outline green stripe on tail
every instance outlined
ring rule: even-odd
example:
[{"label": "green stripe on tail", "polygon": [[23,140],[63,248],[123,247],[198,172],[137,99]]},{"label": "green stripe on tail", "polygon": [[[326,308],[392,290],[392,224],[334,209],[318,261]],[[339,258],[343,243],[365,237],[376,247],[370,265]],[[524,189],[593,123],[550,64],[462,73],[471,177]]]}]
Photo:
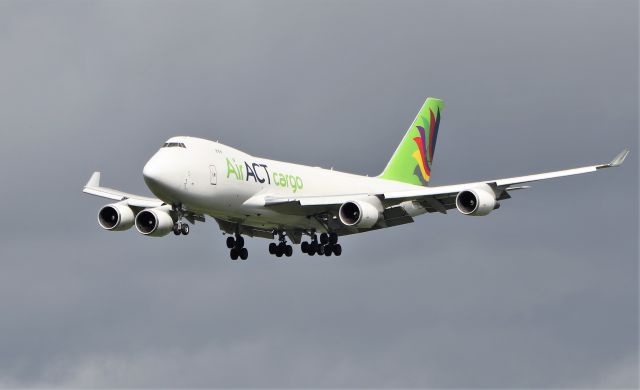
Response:
[{"label": "green stripe on tail", "polygon": [[384,179],[393,180],[416,185],[427,186],[431,176],[431,170],[441,115],[444,104],[442,100],[430,97],[426,100],[391,159],[382,173],[379,177]]}]

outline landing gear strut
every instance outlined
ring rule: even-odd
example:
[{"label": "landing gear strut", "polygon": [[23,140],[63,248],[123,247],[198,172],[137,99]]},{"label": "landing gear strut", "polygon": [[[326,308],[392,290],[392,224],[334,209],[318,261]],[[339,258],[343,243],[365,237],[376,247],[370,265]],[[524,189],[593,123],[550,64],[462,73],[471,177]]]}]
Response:
[{"label": "landing gear strut", "polygon": [[231,236],[227,238],[226,243],[227,246],[230,250],[230,257],[232,260],[236,260],[239,258],[242,260],[246,260],[248,257],[248,250],[244,246],[244,238],[240,234],[236,233],[235,238]]},{"label": "landing gear strut", "polygon": [[269,253],[276,256],[276,257],[280,257],[284,256],[288,257],[292,256],[293,252],[292,246],[286,243],[286,239],[284,233],[280,232],[279,235],[279,244],[273,243],[273,242],[269,244]]},{"label": "landing gear strut", "polygon": [[303,253],[307,253],[310,256],[314,256],[315,254],[329,256],[333,254],[337,256],[341,256],[342,250],[341,246],[338,242],[338,235],[335,233],[322,233],[320,236],[320,241],[318,244],[318,239],[316,234],[311,235],[311,242],[305,242],[307,241],[301,243],[301,249]]}]

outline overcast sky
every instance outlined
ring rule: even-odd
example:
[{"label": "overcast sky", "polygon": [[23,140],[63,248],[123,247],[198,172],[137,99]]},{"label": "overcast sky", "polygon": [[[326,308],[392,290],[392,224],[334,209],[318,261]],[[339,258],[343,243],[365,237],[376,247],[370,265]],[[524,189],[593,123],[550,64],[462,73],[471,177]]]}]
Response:
[{"label": "overcast sky", "polygon": [[[0,209],[6,222],[0,225],[0,386],[149,387],[535,387],[638,387],[638,1],[130,1],[0,1]],[[146,160],[173,134],[211,138],[255,155],[371,175],[380,173],[427,95],[445,99],[431,185],[505,177],[606,162],[626,146],[633,151],[623,168],[535,184],[531,190],[518,192],[497,211],[482,219],[451,214],[422,216],[412,224],[342,239],[343,257],[277,259],[267,254],[267,240],[249,239],[250,260],[231,262],[216,223],[196,224],[188,237],[146,238],[134,231],[115,233],[103,231],[96,222],[97,211],[106,201],[80,193],[92,170],[102,170],[104,185],[148,195],[141,173]]]}]

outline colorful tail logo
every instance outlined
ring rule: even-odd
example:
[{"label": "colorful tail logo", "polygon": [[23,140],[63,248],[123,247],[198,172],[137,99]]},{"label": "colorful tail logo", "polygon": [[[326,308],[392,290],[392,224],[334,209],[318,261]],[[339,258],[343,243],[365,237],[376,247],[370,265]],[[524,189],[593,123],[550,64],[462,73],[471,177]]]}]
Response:
[{"label": "colorful tail logo", "polygon": [[417,165],[415,169],[415,175],[419,178],[423,185],[426,185],[430,179],[431,169],[436,142],[440,119],[440,110],[438,109],[434,118],[433,110],[429,109],[430,116],[428,138],[423,126],[416,126],[421,137],[412,138],[419,148],[411,156],[417,161]]}]

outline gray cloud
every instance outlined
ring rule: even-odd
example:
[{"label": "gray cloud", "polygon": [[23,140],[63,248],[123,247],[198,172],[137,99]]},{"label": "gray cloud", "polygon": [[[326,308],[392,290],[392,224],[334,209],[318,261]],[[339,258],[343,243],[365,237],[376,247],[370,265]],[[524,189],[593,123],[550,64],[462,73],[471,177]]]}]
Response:
[{"label": "gray cloud", "polygon": [[[458,1],[454,2],[208,2],[28,2],[0,2],[0,130],[0,167],[2,210],[7,222],[0,227],[0,312],[0,386],[145,387],[158,386],[283,387],[638,387],[638,2],[563,1],[559,2]],[[446,103],[434,168],[434,185],[517,175],[606,161],[627,145],[633,152],[624,167],[588,176],[536,184],[532,190],[519,192],[488,218],[468,218],[457,214],[424,216],[413,224],[344,239],[345,253],[339,260],[301,257],[278,261],[266,254],[266,240],[249,240],[250,261],[231,263],[216,224],[196,225],[188,238],[147,239],[135,233],[106,233],[96,225],[96,211],[105,202],[79,193],[92,170],[101,169],[106,185],[148,195],[141,178],[141,167],[167,137],[181,133],[218,140],[257,155],[371,175],[380,172],[426,95],[444,98]]]}]

